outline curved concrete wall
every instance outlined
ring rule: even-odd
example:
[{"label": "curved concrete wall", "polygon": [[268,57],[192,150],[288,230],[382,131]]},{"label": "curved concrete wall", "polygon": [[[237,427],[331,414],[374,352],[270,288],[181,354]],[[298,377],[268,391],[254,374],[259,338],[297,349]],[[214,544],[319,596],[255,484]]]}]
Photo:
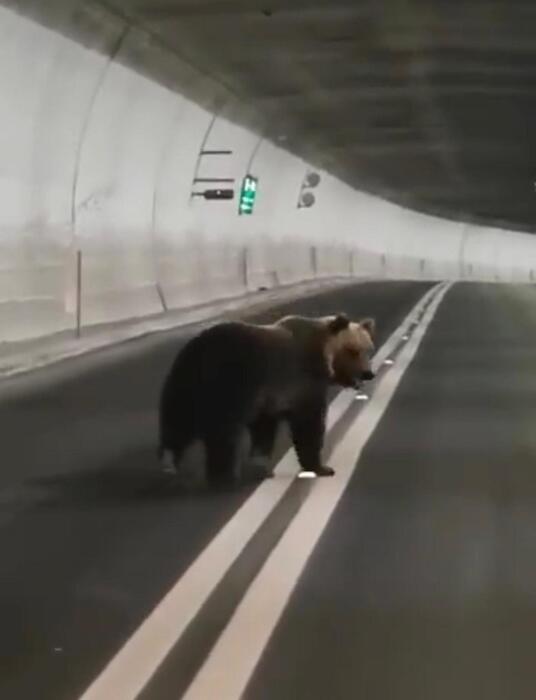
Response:
[{"label": "curved concrete wall", "polygon": [[[163,303],[174,309],[257,289],[322,276],[423,277],[531,281],[536,242],[532,237],[444,221],[408,211],[355,191],[324,172],[316,192],[317,202],[312,209],[296,208],[299,189],[308,164],[245,129],[130,69],[121,58],[137,40],[122,23],[107,22],[100,47],[92,50],[9,10],[0,7],[0,155],[0,340],[17,340],[71,328],[75,325],[78,250],[82,256],[82,323],[91,324],[160,312]],[[259,193],[254,216],[237,216],[237,202],[210,202],[190,196],[194,176],[235,178],[237,185],[249,170],[259,178]],[[202,144],[207,149],[231,149],[232,155],[198,157]]]}]

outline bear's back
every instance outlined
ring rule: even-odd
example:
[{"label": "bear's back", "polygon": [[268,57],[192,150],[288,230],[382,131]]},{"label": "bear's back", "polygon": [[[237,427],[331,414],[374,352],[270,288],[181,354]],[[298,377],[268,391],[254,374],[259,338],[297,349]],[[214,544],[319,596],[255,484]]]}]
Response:
[{"label": "bear's back", "polygon": [[198,397],[203,402],[207,401],[206,391],[212,392],[211,403],[215,406],[224,401],[223,397],[242,392],[254,392],[272,387],[277,393],[298,382],[301,373],[300,360],[291,334],[286,330],[233,321],[217,324],[203,331],[188,342],[175,359],[164,388],[164,395],[168,395],[170,401],[179,400],[178,388],[184,399],[186,395],[194,400]]}]

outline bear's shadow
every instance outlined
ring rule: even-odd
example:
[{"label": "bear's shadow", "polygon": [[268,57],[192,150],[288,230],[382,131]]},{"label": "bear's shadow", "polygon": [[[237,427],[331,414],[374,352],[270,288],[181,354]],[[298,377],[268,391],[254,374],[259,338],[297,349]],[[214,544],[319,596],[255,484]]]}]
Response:
[{"label": "bear's shadow", "polygon": [[46,506],[77,505],[91,506],[121,504],[137,502],[175,501],[224,497],[227,492],[239,493],[250,491],[262,481],[258,473],[247,468],[246,459],[250,444],[246,438],[241,441],[239,459],[242,465],[240,477],[236,482],[225,487],[214,488],[207,482],[205,474],[205,452],[202,444],[196,443],[188,449],[177,474],[171,474],[165,471],[157,459],[153,445],[122,453],[106,464],[94,469],[42,477],[28,484],[37,501]]}]

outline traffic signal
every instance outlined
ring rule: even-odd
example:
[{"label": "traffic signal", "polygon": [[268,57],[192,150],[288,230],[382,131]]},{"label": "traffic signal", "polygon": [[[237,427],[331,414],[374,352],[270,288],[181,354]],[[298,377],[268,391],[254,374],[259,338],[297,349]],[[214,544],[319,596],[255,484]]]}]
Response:
[{"label": "traffic signal", "polygon": [[250,175],[246,175],[243,179],[239,203],[239,214],[252,214],[258,187],[258,179]]}]

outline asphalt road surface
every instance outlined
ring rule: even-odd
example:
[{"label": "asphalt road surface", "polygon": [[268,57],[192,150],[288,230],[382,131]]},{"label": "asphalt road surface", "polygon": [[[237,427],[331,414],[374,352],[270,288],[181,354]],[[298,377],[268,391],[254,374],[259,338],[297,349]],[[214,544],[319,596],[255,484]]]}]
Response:
[{"label": "asphalt road surface", "polygon": [[243,696],[249,700],[311,698],[385,700],[528,700],[535,697],[536,595],[536,293],[534,287],[456,286],[447,294],[421,346],[378,427],[366,447],[348,487],[309,562]]},{"label": "asphalt road surface", "polygon": [[[378,323],[381,370],[364,403],[343,391],[333,400],[326,451],[337,476],[308,482],[282,473],[259,486],[247,484],[223,495],[174,487],[159,474],[154,456],[156,404],[160,384],[171,360],[191,329],[137,341],[0,385],[1,467],[0,474],[0,697],[9,700],[199,700],[453,700],[533,700],[535,687],[536,593],[536,287],[457,284],[443,289],[418,283],[369,283],[280,306],[261,318],[266,321],[288,311],[319,315],[342,309],[353,316],[374,315]],[[274,461],[283,457],[288,443],[283,432]],[[199,604],[188,617],[184,601]],[[410,322],[405,317],[417,304],[419,312]]]},{"label": "asphalt road surface", "polygon": [[[2,554],[0,585],[0,697],[9,700],[76,700],[98,675],[169,590],[256,488],[247,484],[230,493],[186,492],[169,484],[159,472],[155,457],[157,400],[161,382],[177,350],[194,329],[161,334],[71,360],[0,384],[0,550]],[[264,558],[304,500],[300,494],[283,501],[250,549],[240,569],[232,571],[206,609],[198,630],[194,623],[143,693],[145,698],[177,697],[189,684]],[[281,305],[251,320],[270,321],[285,313],[324,314],[342,310],[354,317],[375,316],[378,326],[377,346],[381,345],[431,285],[406,282],[367,283]],[[312,697],[306,682],[308,671],[296,684],[296,693],[284,682],[280,691],[267,687],[257,692],[273,698],[286,691],[293,697]],[[354,596],[350,588],[328,603],[335,618]],[[354,546],[350,530],[336,547]],[[266,678],[279,675],[267,659]],[[282,435],[276,459],[284,453],[287,439]],[[364,542],[365,532],[355,531],[356,542]],[[118,693],[105,700],[127,700]],[[262,678],[256,676],[252,682],[262,688]]]}]

